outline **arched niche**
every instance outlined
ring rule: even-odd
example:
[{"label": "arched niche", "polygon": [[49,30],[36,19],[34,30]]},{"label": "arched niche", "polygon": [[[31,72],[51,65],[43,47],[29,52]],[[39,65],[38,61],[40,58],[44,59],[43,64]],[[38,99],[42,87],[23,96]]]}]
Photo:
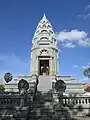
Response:
[{"label": "arched niche", "polygon": [[40,51],[40,56],[48,56],[49,54],[47,50],[45,49],[44,49]]},{"label": "arched niche", "polygon": [[39,75],[43,75],[42,70],[46,65],[46,68],[44,69],[48,69],[46,71],[47,75],[49,75],[49,60],[50,58],[48,50],[44,49],[40,50],[38,57],[38,71]]}]

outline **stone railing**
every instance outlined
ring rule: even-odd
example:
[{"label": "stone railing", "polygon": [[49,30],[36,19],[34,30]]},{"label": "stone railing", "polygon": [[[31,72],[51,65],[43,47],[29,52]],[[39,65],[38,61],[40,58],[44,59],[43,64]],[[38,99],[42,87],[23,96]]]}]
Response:
[{"label": "stone railing", "polygon": [[[12,115],[15,120],[16,120],[17,116],[19,118],[20,116],[20,119],[25,118],[26,118],[28,113],[29,105],[28,103],[21,108],[20,107],[20,100],[25,98],[18,95],[1,95],[0,98],[0,117],[8,117],[6,116],[12,117]],[[90,98],[88,97],[62,97],[58,99],[63,99],[63,105],[66,106],[70,105],[71,104],[75,105],[78,104],[82,104],[80,105],[85,104],[89,104],[90,102]],[[76,109],[78,108],[74,108],[72,109]],[[28,94],[29,96],[31,95],[29,94]],[[87,109],[89,108],[84,108]]]},{"label": "stone railing", "polygon": [[90,104],[90,97],[63,97],[59,99],[63,99],[63,104]]},{"label": "stone railing", "polygon": [[5,119],[3,118],[8,118],[6,119],[11,118],[13,117],[14,119],[19,118],[21,119],[26,118],[28,111],[29,106],[28,103],[26,104],[22,107],[20,107],[20,103],[22,99],[25,99],[23,96],[15,95],[2,94],[1,96],[0,94],[0,120]]},{"label": "stone railing", "polygon": [[15,106],[20,104],[20,97],[17,95],[6,95],[2,94],[0,97],[0,108],[3,107],[9,107],[13,108]]},{"label": "stone railing", "polygon": [[[8,107],[13,108],[20,105],[20,99],[24,99],[24,97],[23,96],[15,95],[2,95],[4,94],[0,95],[0,108],[2,108],[7,107],[8,109]],[[73,104],[71,103],[76,104],[90,104],[90,97],[62,97],[58,99],[63,99],[63,104]],[[30,94],[29,93],[29,95],[30,95]]]},{"label": "stone railing", "polygon": [[[49,116],[49,119],[57,118],[57,116],[62,120],[64,119],[62,118],[71,118],[68,120],[72,120],[72,116],[69,114],[70,110],[65,107],[71,108],[70,107],[70,105],[74,105],[72,106],[72,109],[79,109],[75,107],[73,107],[73,106],[77,105],[81,104],[90,104],[90,98],[88,97],[65,97],[63,96],[63,92],[64,92],[66,88],[66,84],[61,80],[55,80],[57,81],[55,85],[55,86],[57,93],[56,92],[58,99],[59,102],[55,104],[55,103],[52,99],[51,102],[46,100],[41,92],[37,91],[37,86],[39,82],[38,77],[37,75],[36,78],[36,82],[34,88],[33,93],[29,91],[26,90],[29,89],[29,85],[26,80],[21,79],[18,84],[19,93],[11,93],[13,94],[5,93],[5,92],[0,95],[0,120],[6,119],[6,120],[10,119],[19,120],[27,120],[31,119],[36,120],[41,119],[43,120],[43,117],[47,116],[47,119]],[[51,104],[50,107],[49,109],[49,104]],[[89,109],[90,108],[85,108],[85,109]],[[82,108],[84,109],[84,107]],[[31,93],[28,93],[29,92]],[[52,117],[54,118],[51,118]]]}]

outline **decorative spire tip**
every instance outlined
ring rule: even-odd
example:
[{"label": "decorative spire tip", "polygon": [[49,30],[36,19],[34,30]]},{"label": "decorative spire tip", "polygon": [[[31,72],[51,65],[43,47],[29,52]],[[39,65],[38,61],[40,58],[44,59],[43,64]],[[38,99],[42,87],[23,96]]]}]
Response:
[{"label": "decorative spire tip", "polygon": [[44,12],[43,19],[46,19],[46,16]]}]

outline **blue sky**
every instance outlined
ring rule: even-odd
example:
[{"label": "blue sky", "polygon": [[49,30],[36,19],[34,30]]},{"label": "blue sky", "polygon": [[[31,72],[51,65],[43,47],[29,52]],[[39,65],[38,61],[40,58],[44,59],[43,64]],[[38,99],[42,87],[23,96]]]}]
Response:
[{"label": "blue sky", "polygon": [[60,51],[59,56],[60,62],[59,67],[60,65],[60,74],[63,75],[71,75],[78,79],[79,79],[83,80],[84,76],[83,75],[83,69],[89,66],[90,66],[90,54],[89,56],[90,47],[90,4],[89,0],[59,0],[8,0],[4,0],[0,1],[0,76],[4,75],[4,73],[9,71],[13,73],[13,75],[29,75],[30,71],[29,67],[30,65],[30,54],[31,44],[32,38],[36,28],[37,24],[42,17],[45,12],[46,15],[48,20],[50,20],[56,35],[58,42],[58,46]]}]

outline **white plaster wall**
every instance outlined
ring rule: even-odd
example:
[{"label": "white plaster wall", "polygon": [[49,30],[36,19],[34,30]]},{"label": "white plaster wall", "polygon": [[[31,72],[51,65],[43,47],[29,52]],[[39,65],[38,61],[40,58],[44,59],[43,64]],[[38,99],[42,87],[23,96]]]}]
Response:
[{"label": "white plaster wall", "polygon": [[[56,74],[58,70],[57,69],[58,62],[57,60],[58,58],[57,53],[55,49],[57,49],[56,42],[54,45],[54,34],[51,23],[49,22],[45,16],[44,14],[44,16],[40,22],[39,21],[37,28],[36,26],[36,30],[33,38],[37,38],[35,40],[36,45],[36,49],[37,47],[38,49],[32,51],[32,55],[31,66],[31,73],[35,73],[36,72],[37,74],[38,68],[38,56],[39,56],[42,49],[46,49],[48,52],[48,56],[50,56],[49,64],[50,66],[50,74],[53,75],[51,74]],[[44,44],[49,43],[49,45],[39,45],[39,43],[43,43]],[[46,30],[48,32],[42,32],[42,30]],[[44,38],[43,40],[42,37],[47,37],[47,39]]]},{"label": "white plaster wall", "polygon": [[56,57],[57,55],[57,63],[56,61],[57,65],[57,72],[56,72],[58,76],[60,71],[59,68],[59,61],[60,63],[59,59],[59,55],[57,51],[56,55],[57,53]]},{"label": "white plaster wall", "polygon": [[31,65],[31,70],[30,70],[32,75],[33,74],[36,72],[36,65],[37,67],[36,60],[36,55],[37,53],[35,48],[32,52],[32,56]]},{"label": "white plaster wall", "polygon": [[56,66],[57,58],[56,53],[57,55],[56,48],[54,46],[52,47],[50,47],[52,56],[54,58],[53,61],[54,66],[54,70],[56,70]]}]

